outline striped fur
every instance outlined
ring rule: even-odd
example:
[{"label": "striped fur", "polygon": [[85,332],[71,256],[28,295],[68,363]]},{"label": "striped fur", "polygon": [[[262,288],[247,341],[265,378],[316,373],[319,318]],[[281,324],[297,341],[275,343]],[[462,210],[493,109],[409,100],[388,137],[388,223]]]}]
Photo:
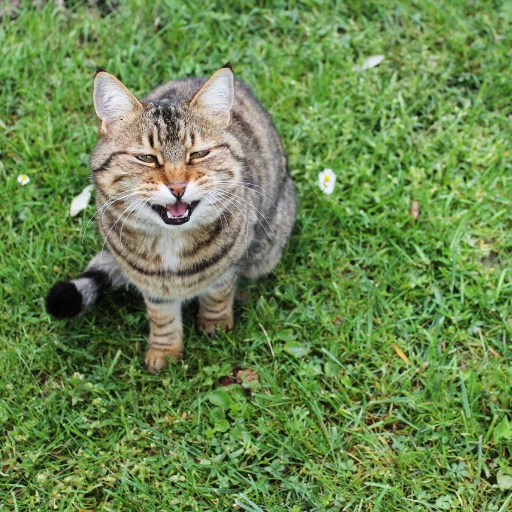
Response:
[{"label": "striped fur", "polygon": [[[149,370],[155,372],[167,367],[167,358],[178,359],[183,349],[181,315],[182,302],[194,297],[199,297],[198,328],[213,336],[217,329],[231,329],[233,325],[233,300],[239,275],[256,278],[270,272],[280,259],[294,222],[296,210],[294,186],[288,172],[284,149],[270,117],[244,83],[233,80],[231,69],[221,68],[209,81],[195,78],[172,81],[157,88],[140,102],[114,77],[104,72],[97,74],[95,86],[95,106],[100,120],[100,138],[91,158],[91,166],[96,188],[98,226],[105,243],[103,253],[93,258],[82,275],[72,282],[82,296],[81,314],[96,301],[107,283],[115,287],[130,282],[143,294],[148,312],[150,331],[146,363]],[[186,205],[189,221],[179,225],[165,223],[182,221],[174,213]],[[57,292],[51,302],[47,300],[49,312],[56,313]]]}]

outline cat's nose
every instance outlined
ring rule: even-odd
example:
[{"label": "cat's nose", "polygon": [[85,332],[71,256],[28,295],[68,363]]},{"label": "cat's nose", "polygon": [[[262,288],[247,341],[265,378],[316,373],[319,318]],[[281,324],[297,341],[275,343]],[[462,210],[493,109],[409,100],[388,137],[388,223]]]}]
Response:
[{"label": "cat's nose", "polygon": [[176,182],[172,183],[172,182],[168,184],[168,187],[173,195],[179,200],[183,195],[185,191],[186,185],[187,187],[187,182]]}]

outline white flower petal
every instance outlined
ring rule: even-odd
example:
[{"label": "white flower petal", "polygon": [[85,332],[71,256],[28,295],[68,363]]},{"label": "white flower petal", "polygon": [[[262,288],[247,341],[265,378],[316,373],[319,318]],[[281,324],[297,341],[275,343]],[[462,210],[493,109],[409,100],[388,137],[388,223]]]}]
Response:
[{"label": "white flower petal", "polygon": [[381,63],[384,59],[384,55],[373,55],[375,56],[371,56],[364,60],[362,64],[354,66],[353,69],[355,71],[362,71],[375,67]]},{"label": "white flower petal", "polygon": [[21,185],[25,185],[29,183],[30,182],[30,178],[26,175],[25,174],[21,174],[17,176],[17,180]]},{"label": "white flower petal", "polygon": [[324,171],[320,172],[318,176],[319,181],[318,182],[320,187],[326,194],[330,194],[333,192],[336,180],[336,176],[332,169],[324,169]]},{"label": "white flower petal", "polygon": [[334,189],[334,185],[335,185],[334,181],[329,181],[331,182],[326,182],[323,189],[326,194],[332,194],[332,193]]},{"label": "white flower petal", "polygon": [[78,213],[86,208],[90,200],[94,186],[92,184],[85,187],[79,195],[78,195],[72,200],[70,208],[70,215],[73,217],[77,215]]}]

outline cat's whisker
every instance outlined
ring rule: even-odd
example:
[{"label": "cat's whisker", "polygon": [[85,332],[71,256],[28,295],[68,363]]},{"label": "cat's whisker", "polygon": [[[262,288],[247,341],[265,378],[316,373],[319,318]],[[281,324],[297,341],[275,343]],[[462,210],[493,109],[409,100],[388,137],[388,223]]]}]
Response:
[{"label": "cat's whisker", "polygon": [[121,196],[129,195],[137,191],[137,188],[133,188],[131,189],[127,188],[113,195],[109,195],[105,202],[102,205],[97,211],[95,215],[103,208],[110,203],[112,203],[122,198]]},{"label": "cat's whisker", "polygon": [[[212,193],[221,203],[231,214],[235,219],[239,225],[241,230],[243,230],[244,229],[242,225],[237,217],[230,208],[226,204],[217,194],[213,193]],[[244,215],[244,220],[246,220],[246,218]],[[239,210],[242,214],[243,216],[243,213]],[[229,201],[228,199],[225,200]],[[232,201],[231,204],[233,204]]]},{"label": "cat's whisker", "polygon": [[[224,223],[225,221],[228,231],[228,237],[230,232],[229,229],[229,224],[225,215],[223,211],[217,206],[215,197],[207,192],[205,195],[207,199],[211,196],[213,200],[213,203],[209,203],[216,208],[219,213],[219,217],[221,220],[221,224],[223,230],[224,228]],[[221,219],[224,218],[224,221]]]},{"label": "cat's whisker", "polygon": [[129,197],[137,193],[135,188],[131,190],[126,190],[122,192],[109,197],[95,213],[91,218],[89,222],[101,211],[106,209],[113,204],[118,201]]},{"label": "cat's whisker", "polygon": [[[238,208],[237,204],[232,201],[235,201],[239,203],[241,207],[245,208],[248,213],[251,212],[251,211],[248,206],[240,202],[236,199],[232,198],[230,198],[230,200],[233,204],[235,206]],[[273,236],[269,233],[265,227],[258,218],[256,214],[252,211],[252,213],[254,213],[256,220],[261,226],[262,228],[271,240]],[[246,244],[247,246],[248,230],[248,222],[245,224],[247,225],[246,238]],[[223,196],[227,199],[228,199],[229,196]]]},{"label": "cat's whisker", "polygon": [[245,227],[246,228],[243,228],[245,232],[245,236],[246,254],[247,259],[249,258],[248,247],[248,216],[243,213],[233,200],[234,199],[228,199],[228,204],[231,204],[237,208],[242,216],[244,217]]},{"label": "cat's whisker", "polygon": [[102,247],[102,253],[105,247],[106,243],[106,242],[111,232],[119,222],[123,215],[131,208],[132,204],[130,204],[121,214],[117,219],[112,225],[106,235],[104,243]]},{"label": "cat's whisker", "polygon": [[102,213],[101,217],[101,221],[103,224],[104,220],[104,215],[107,209],[113,205],[115,203],[119,201],[127,199],[135,195],[138,195],[138,191],[135,191],[125,196],[123,196],[115,200],[110,202],[105,208]]},{"label": "cat's whisker", "polygon": [[124,248],[122,240],[122,232],[125,224],[129,217],[135,210],[138,205],[144,201],[144,199],[139,199],[132,204],[133,207],[124,220],[120,230],[120,234],[119,234],[121,246],[123,249],[124,251]]},{"label": "cat's whisker", "polygon": [[127,190],[118,194],[117,194],[111,198],[107,199],[97,211],[91,217],[87,223],[82,233],[82,237],[81,244],[83,245],[86,230],[93,219],[98,213],[105,210],[113,204],[118,201],[131,196],[134,195],[135,192],[129,194],[123,197],[117,197],[127,192]]},{"label": "cat's whisker", "polygon": [[[235,184],[245,189],[250,190],[264,197],[271,203],[273,207],[277,209],[277,208],[276,204],[272,201],[268,195],[264,193],[262,193],[249,186],[244,186],[247,185],[252,185],[257,187],[257,186],[257,185],[249,183],[244,182],[228,181],[216,181],[216,183],[223,184]],[[258,187],[259,188],[265,191],[266,192],[262,187]]]},{"label": "cat's whisker", "polygon": [[[277,240],[277,237],[269,222],[266,218],[253,204],[237,195],[233,193],[216,189],[216,192],[219,192],[223,194],[237,198],[238,199],[233,199],[236,201],[248,210],[249,210],[249,207],[253,208],[263,219],[267,224],[272,233],[274,240]],[[257,216],[256,217],[257,220],[262,227],[269,238],[273,238],[272,237],[265,227],[261,222]]]},{"label": "cat's whisker", "polygon": [[221,195],[226,199],[230,199],[233,203],[234,207],[235,205],[240,210],[237,205],[238,203],[242,207],[248,212],[252,212],[257,217],[256,213],[248,207],[253,208],[259,214],[264,218],[265,218],[254,205],[248,201],[233,193],[227,190],[216,188],[214,190],[210,189],[210,191],[216,194]]},{"label": "cat's whisker", "polygon": [[210,191],[210,194],[217,198],[224,205],[237,221],[240,227],[240,229],[245,231],[245,236],[246,254],[248,258],[248,221],[247,217],[233,201],[232,199],[225,198],[228,203],[236,207],[244,219],[245,225],[245,229],[241,224],[237,217],[232,211],[219,197],[214,191]]},{"label": "cat's whisker", "polygon": [[150,200],[150,198],[148,198],[141,206],[136,216],[137,220],[142,210],[147,204]]},{"label": "cat's whisker", "polygon": [[237,184],[250,185],[260,189],[261,190],[265,192],[267,192],[267,190],[259,185],[251,182],[246,181],[226,180],[221,180],[219,181],[215,181],[218,183],[230,183]]},{"label": "cat's whisker", "polygon": [[209,201],[207,204],[214,207],[219,213],[219,217],[221,221],[221,229],[224,229],[224,221],[226,221],[226,224],[229,230],[229,225],[227,224],[227,220],[224,214],[224,213],[219,207],[216,200],[212,195],[207,192],[205,194],[205,198]]}]

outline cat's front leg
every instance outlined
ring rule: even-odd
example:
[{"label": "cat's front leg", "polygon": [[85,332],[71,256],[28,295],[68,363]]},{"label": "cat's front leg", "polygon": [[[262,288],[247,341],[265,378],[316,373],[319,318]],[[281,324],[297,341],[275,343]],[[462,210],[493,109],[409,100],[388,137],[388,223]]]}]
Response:
[{"label": "cat's front leg", "polygon": [[197,325],[198,329],[204,331],[210,336],[215,336],[217,330],[232,330],[234,324],[233,309],[233,305],[237,281],[237,275],[229,273],[211,285],[199,297],[199,308],[197,316]]},{"label": "cat's front leg", "polygon": [[147,349],[145,362],[148,369],[151,373],[156,373],[164,369],[168,366],[168,358],[178,361],[183,351],[182,323],[181,314],[181,301],[177,300],[171,301],[167,301],[160,299],[145,297],[145,300],[150,326],[149,344]]}]

